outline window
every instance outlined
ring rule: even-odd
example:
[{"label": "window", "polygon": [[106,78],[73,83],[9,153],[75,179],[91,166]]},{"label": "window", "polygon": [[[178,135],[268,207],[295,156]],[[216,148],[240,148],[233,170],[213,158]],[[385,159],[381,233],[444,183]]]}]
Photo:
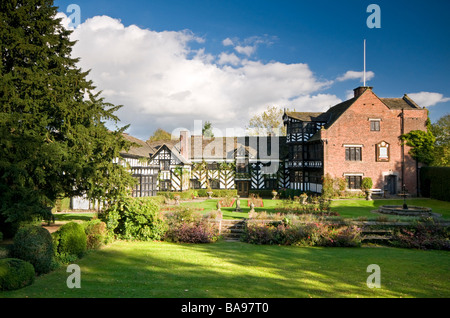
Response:
[{"label": "window", "polygon": [[267,178],[266,180],[265,178],[265,189],[277,189],[278,187],[277,179],[271,179]]},{"label": "window", "polygon": [[302,160],[302,145],[293,145],[291,149],[291,159],[294,160]]},{"label": "window", "polygon": [[215,179],[211,179],[210,178],[209,183],[211,187],[211,189],[220,189],[220,184],[219,180]]},{"label": "window", "polygon": [[347,184],[347,188],[350,189],[361,189],[361,184],[362,176],[346,176]]},{"label": "window", "polygon": [[161,159],[160,162],[160,169],[163,170],[170,170],[170,159]]},{"label": "window", "polygon": [[370,120],[370,130],[373,131],[380,131],[380,120]]},{"label": "window", "polygon": [[132,191],[132,196],[135,197],[140,197],[153,196],[155,188],[154,187],[154,176],[150,175],[133,175],[133,176],[137,181],[137,182]]},{"label": "window", "polygon": [[362,159],[361,151],[361,147],[345,147],[345,160],[348,161],[361,161]]},{"label": "window", "polygon": [[160,180],[159,189],[161,191],[170,191],[171,189],[171,181],[169,180],[162,180],[161,182]]},{"label": "window", "polygon": [[290,181],[293,182],[303,182],[303,175],[302,171],[298,170],[292,170],[290,174]]},{"label": "window", "polygon": [[197,179],[191,179],[190,182],[190,188],[193,189],[201,189],[201,182]]},{"label": "window", "polygon": [[245,162],[238,162],[236,165],[236,172],[239,173],[248,173],[248,163],[247,161]]}]

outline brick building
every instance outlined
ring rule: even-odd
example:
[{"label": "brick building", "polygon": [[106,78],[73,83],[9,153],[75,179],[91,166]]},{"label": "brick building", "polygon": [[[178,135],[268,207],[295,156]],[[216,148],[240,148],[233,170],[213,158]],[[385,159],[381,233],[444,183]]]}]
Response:
[{"label": "brick building", "polygon": [[412,130],[426,130],[427,110],[419,106],[405,94],[402,98],[380,98],[372,91],[372,87],[359,87],[354,90],[354,97],[337,105],[322,113],[286,112],[283,117],[287,130],[286,138],[289,151],[289,155],[286,161],[286,166],[289,170],[290,182],[290,188],[317,192],[321,192],[322,187],[321,182],[322,177],[328,174],[334,178],[345,177],[349,191],[360,189],[362,177],[370,177],[373,181],[373,188],[386,190],[391,194],[399,193],[404,185],[409,193],[416,194],[418,182],[416,163],[408,153],[410,148],[401,144],[400,136]]}]

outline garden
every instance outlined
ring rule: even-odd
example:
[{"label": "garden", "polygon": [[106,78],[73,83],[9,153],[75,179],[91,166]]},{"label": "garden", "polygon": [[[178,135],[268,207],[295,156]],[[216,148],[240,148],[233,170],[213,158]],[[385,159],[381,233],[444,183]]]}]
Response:
[{"label": "garden", "polygon": [[[450,218],[450,203],[431,199],[408,199],[413,204],[430,206],[440,217],[436,219],[387,216],[374,213],[379,206],[389,203],[398,204],[398,199],[368,201],[364,199],[328,200],[312,196],[306,201],[300,196],[287,199],[264,199],[256,195],[246,199],[228,195],[224,197],[174,199],[170,195],[147,198],[123,197],[101,213],[55,213],[56,223],[64,224],[50,234],[44,227],[49,228],[48,222],[26,225],[17,232],[11,244],[0,244],[0,297],[432,297],[450,297],[448,269],[450,263],[448,225]],[[240,241],[230,242],[223,240],[220,223],[226,220],[246,220],[246,225]],[[383,288],[377,290],[366,287],[367,265],[376,263],[383,269]],[[83,272],[82,289],[68,289],[66,266],[77,263]],[[390,239],[378,241],[365,240],[364,227],[366,223],[375,224],[379,232],[390,228]],[[238,199],[242,211],[235,212]],[[249,284],[255,287],[250,290],[242,287]],[[407,275],[399,269],[408,267]],[[399,222],[404,226],[391,226]]]}]

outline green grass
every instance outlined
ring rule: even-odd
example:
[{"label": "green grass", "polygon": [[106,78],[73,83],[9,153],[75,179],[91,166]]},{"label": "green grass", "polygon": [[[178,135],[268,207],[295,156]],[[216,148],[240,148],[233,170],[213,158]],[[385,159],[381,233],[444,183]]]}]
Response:
[{"label": "green grass", "polygon": [[[425,251],[390,248],[327,248],[253,245],[245,243],[220,242],[212,244],[178,244],[163,242],[129,242],[117,241],[100,250],[92,252],[76,262],[81,267],[81,289],[70,289],[65,285],[69,274],[64,267],[37,278],[33,285],[16,291],[8,292],[0,292],[0,297],[43,297],[47,298],[62,297],[96,297],[117,298],[121,297],[142,298],[197,298],[204,297],[211,298],[222,297],[251,298],[364,297],[450,297],[450,253],[443,251]],[[367,277],[371,274],[366,271],[368,264],[378,264],[381,269],[381,288],[369,289],[366,284]]]},{"label": "green grass", "polygon": [[[347,200],[336,200],[332,201],[331,206],[332,210],[338,212],[341,217],[348,218],[366,217],[368,219],[375,219],[380,215],[370,212],[382,205],[403,205],[403,199],[375,199],[371,201],[368,201],[364,199],[349,199]],[[443,219],[450,220],[450,202],[441,201],[432,199],[420,198],[412,198],[407,200],[407,205],[413,205],[429,207],[436,213],[441,214]],[[248,212],[250,209],[247,205],[247,199],[241,199],[241,204],[242,212],[234,212],[235,206],[228,208],[222,207],[221,210],[222,210],[224,219],[243,218],[248,217]],[[183,205],[188,206],[203,208],[205,212],[209,211],[216,210],[217,199],[212,199],[201,202],[192,202],[182,203]],[[255,211],[277,212],[277,204],[281,201],[279,200],[263,199],[264,207],[260,208],[255,208]],[[411,217],[388,216],[388,218],[405,219],[411,219]]]}]

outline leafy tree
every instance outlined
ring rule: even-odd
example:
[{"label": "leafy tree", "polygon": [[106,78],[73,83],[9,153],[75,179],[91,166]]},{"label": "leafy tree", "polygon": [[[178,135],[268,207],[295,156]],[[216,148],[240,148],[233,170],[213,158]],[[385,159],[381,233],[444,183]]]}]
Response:
[{"label": "leafy tree", "polygon": [[408,153],[418,162],[428,165],[432,163],[434,159],[434,148],[435,138],[431,132],[429,131],[426,132],[421,130],[413,130],[408,133],[401,136],[401,138],[408,146],[412,147]]},{"label": "leafy tree", "polygon": [[212,131],[212,126],[211,122],[207,121],[206,121],[202,129],[202,135],[206,137],[214,137],[214,135]]},{"label": "leafy tree", "polygon": [[109,132],[104,123],[109,120],[116,123],[120,120],[113,114],[121,107],[107,103],[96,93],[92,82],[86,79],[88,73],[75,66],[78,61],[70,56],[74,43],[69,38],[71,31],[64,29],[61,24],[61,19],[55,19],[57,9],[51,0],[2,0],[0,4],[0,200],[0,223],[5,222],[17,223],[38,217],[49,217],[51,207],[58,197],[79,195],[86,193],[92,198],[111,201],[118,192],[124,191],[129,187],[132,177],[123,167],[112,162],[119,156],[119,150],[127,150],[131,144],[123,138],[122,132],[128,127]]},{"label": "leafy tree", "polygon": [[286,130],[282,118],[283,114],[283,110],[280,109],[276,106],[271,106],[273,107],[268,106],[266,111],[261,114],[254,115],[250,120],[249,124],[247,128],[252,130],[256,134],[260,134],[269,133],[273,135],[286,135]]},{"label": "leafy tree", "polygon": [[148,142],[160,141],[164,141],[171,140],[171,134],[168,132],[160,128],[158,128],[148,140]]},{"label": "leafy tree", "polygon": [[434,156],[433,166],[450,166],[450,114],[447,114],[439,119],[435,124],[431,124],[431,131],[436,138]]}]

